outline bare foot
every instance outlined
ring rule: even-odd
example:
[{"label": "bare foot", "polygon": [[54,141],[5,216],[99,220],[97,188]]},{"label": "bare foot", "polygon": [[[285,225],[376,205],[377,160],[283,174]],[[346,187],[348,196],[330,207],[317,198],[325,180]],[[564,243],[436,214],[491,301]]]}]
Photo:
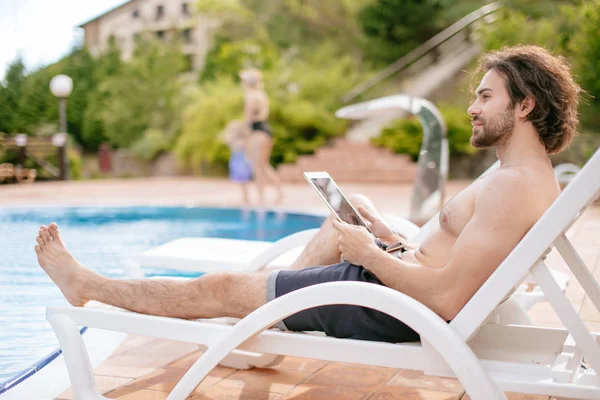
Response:
[{"label": "bare foot", "polygon": [[41,226],[39,233],[36,239],[38,244],[35,248],[39,264],[50,277],[58,286],[67,300],[74,306],[83,306],[90,299],[85,296],[85,286],[101,278],[101,276],[88,269],[77,261],[67,250],[61,238],[56,224],[52,223],[49,227]]}]

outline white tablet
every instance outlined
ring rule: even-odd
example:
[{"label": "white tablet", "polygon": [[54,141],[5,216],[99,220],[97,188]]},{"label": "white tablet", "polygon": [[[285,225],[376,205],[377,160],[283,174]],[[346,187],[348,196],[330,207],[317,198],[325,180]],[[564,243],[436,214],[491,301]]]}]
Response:
[{"label": "white tablet", "polygon": [[347,223],[356,225],[363,226],[370,231],[363,219],[357,211],[348,200],[331,177],[327,172],[305,172],[303,175],[309,184],[319,195],[324,201],[330,210],[337,219]]}]

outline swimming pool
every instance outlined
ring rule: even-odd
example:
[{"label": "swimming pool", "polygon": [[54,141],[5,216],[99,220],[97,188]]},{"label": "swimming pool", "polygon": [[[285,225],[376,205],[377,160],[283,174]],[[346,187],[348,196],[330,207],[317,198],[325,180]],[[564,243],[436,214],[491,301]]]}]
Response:
[{"label": "swimming pool", "polygon": [[63,237],[70,251],[84,264],[94,270],[112,277],[125,277],[118,261],[123,257],[136,254],[146,249],[180,237],[219,237],[239,239],[274,241],[291,233],[320,226],[324,218],[319,216],[289,213],[257,212],[248,210],[216,208],[150,207],[121,207],[103,208],[80,207],[76,208],[25,208],[0,209],[0,311],[0,384],[52,351],[58,346],[54,333],[45,318],[46,306],[67,304],[57,288],[38,265],[33,249],[39,226],[54,221],[61,227]]}]

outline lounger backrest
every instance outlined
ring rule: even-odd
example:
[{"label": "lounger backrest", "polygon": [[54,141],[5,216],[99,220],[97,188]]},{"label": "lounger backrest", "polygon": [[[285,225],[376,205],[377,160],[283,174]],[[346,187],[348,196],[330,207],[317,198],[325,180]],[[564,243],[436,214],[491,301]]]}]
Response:
[{"label": "lounger backrest", "polygon": [[544,214],[491,276],[463,308],[451,324],[464,339],[468,338],[508,294],[525,276],[528,272],[562,233],[567,231],[583,212],[594,200],[600,193],[600,148],[595,153]]}]

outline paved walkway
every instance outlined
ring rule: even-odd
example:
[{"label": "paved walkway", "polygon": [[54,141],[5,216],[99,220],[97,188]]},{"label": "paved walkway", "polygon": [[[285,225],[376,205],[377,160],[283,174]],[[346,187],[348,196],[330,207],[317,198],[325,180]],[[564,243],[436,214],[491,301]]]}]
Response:
[{"label": "paved walkway", "polygon": [[[9,185],[0,185],[0,206],[26,206],[30,205],[71,206],[89,205],[94,206],[123,205],[155,205],[214,206],[241,207],[241,190],[237,184],[221,179],[175,178],[147,178],[141,179],[77,181],[69,182],[37,182],[33,184]],[[359,193],[367,195],[382,212],[407,216],[412,192],[412,184],[402,184],[340,183],[340,187],[346,194]],[[306,183],[285,184],[285,199],[280,208],[287,210],[326,213],[327,209],[320,198]],[[447,197],[450,198],[468,185],[469,181],[452,181],[447,186]],[[268,207],[274,207],[275,192],[269,189],[266,194]],[[255,206],[257,201],[256,193],[252,190],[250,198],[251,206]]]},{"label": "paved walkway", "polygon": [[[258,400],[295,399],[448,400],[468,399],[460,383],[453,379],[423,376],[420,372],[328,362],[287,356],[276,368],[241,371],[220,367],[215,368],[194,392],[192,399],[247,399]],[[217,179],[165,179],[108,180],[64,183],[38,183],[31,185],[0,185],[0,207],[38,205],[98,205],[135,204],[240,206],[237,188],[229,182]],[[164,400],[178,380],[205,349],[193,344],[161,340],[132,335],[95,371],[98,388],[109,398],[125,400]],[[587,210],[567,234],[596,278],[600,279],[600,207],[596,206]],[[408,209],[411,190],[410,185],[395,185],[343,184],[342,189],[349,193],[359,192],[368,195],[382,211],[405,215]],[[286,185],[286,198],[282,207],[287,209],[323,212],[325,206],[307,185]],[[568,297],[592,331],[600,332],[600,314],[585,295],[580,285],[574,279],[567,290]],[[560,322],[548,303],[535,306],[530,313],[537,325],[560,326]],[[551,267],[568,272],[554,250],[546,259]],[[509,394],[511,400],[548,400],[548,396]],[[466,186],[469,182],[457,181],[449,183],[449,197]],[[58,399],[72,399],[68,391]]]}]

